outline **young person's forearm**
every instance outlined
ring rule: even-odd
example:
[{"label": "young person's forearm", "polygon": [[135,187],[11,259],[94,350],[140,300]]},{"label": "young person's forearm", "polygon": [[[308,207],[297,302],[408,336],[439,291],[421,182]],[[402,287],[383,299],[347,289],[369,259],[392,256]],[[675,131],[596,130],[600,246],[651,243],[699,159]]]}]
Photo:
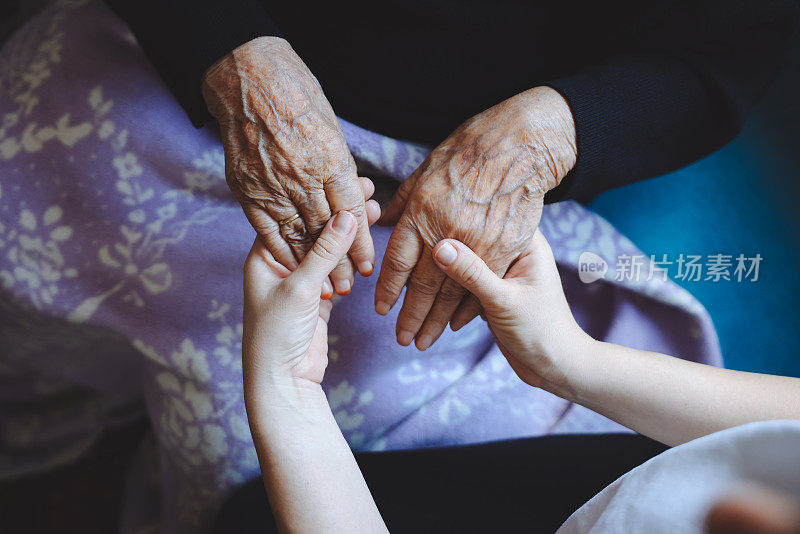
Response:
[{"label": "young person's forearm", "polygon": [[557,393],[606,416],[642,434],[670,445],[676,445],[707,434],[753,421],[777,419],[800,419],[800,379],[727,370],[683,360],[661,354],[632,349],[588,339],[575,347],[571,360],[579,363],[570,371],[567,386]]},{"label": "young person's forearm", "polygon": [[248,393],[248,415],[261,466],[263,479],[280,532],[342,532],[365,533],[388,532],[353,456],[337,425],[321,387],[295,387],[291,385],[280,384],[260,389],[260,394]]}]

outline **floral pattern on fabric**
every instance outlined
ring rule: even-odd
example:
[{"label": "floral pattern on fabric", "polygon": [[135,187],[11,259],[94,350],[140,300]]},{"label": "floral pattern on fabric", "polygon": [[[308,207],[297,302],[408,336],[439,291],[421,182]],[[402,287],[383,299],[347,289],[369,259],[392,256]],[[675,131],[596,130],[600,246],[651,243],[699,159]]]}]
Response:
[{"label": "floral pattern on fabric", "polygon": [[[242,264],[255,235],[225,185],[222,148],[214,128],[194,129],[142,53],[126,27],[101,3],[63,0],[21,28],[0,51],[0,303],[0,339],[16,348],[0,351],[0,380],[14,386],[0,394],[0,414],[23,402],[43,404],[55,389],[76,388],[85,394],[67,410],[30,410],[0,422],[0,436],[26,436],[0,460],[0,476],[8,476],[24,452],[45,441],[53,445],[50,456],[24,459],[30,469],[58,462],[83,450],[102,426],[124,419],[144,405],[153,426],[158,454],[142,455],[142,462],[159,471],[161,499],[153,499],[151,484],[133,479],[125,514],[126,531],[152,528],[155,520],[167,532],[207,532],[219,505],[232,488],[258,473],[258,464],[247,424],[241,389]],[[357,279],[352,295],[336,300],[330,324],[330,363],[325,384],[332,410],[347,440],[355,449],[378,450],[475,442],[563,432],[602,432],[622,429],[603,417],[523,384],[504,361],[484,324],[477,320],[457,333],[448,332],[425,354],[395,343],[396,308],[386,319],[373,313],[374,278]],[[636,247],[604,220],[573,201],[546,206],[541,224],[559,262],[567,296],[579,322],[595,337],[719,365],[719,349],[711,322],[698,302],[672,282],[655,279],[643,282],[580,282],[576,271],[580,254],[588,249],[612,264],[620,254],[638,254]],[[397,141],[341,121],[358,166],[402,181],[425,159],[426,147]],[[372,232],[379,262],[391,230],[377,227]],[[57,417],[59,428],[72,437],[59,447],[47,430]],[[134,469],[132,475],[153,480],[152,469]],[[155,502],[158,509],[145,513],[142,504]]]}]

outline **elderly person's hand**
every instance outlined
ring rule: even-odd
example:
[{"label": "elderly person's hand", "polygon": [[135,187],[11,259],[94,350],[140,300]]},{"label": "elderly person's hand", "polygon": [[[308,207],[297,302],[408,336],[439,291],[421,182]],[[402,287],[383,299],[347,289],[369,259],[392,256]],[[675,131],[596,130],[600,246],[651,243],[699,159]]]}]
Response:
[{"label": "elderly person's hand", "polygon": [[375,299],[377,313],[386,314],[395,303],[405,285],[408,289],[397,322],[397,337],[400,344],[408,346],[416,336],[416,346],[424,351],[440,336],[448,322],[455,331],[472,320],[480,309],[475,298],[465,298],[465,290],[438,270],[431,255],[432,247],[442,238],[455,238],[468,245],[500,276],[526,251],[540,220],[545,192],[557,186],[576,161],[575,127],[569,107],[559,93],[549,87],[539,87],[519,94],[469,119],[436,148],[398,191],[379,223],[396,224],[383,259]]},{"label": "elderly person's hand", "polygon": [[[244,44],[209,68],[203,81],[203,94],[209,110],[219,122],[225,155],[226,180],[250,222],[276,260],[289,269],[294,269],[307,252],[325,224],[335,213],[348,209],[357,219],[357,233],[349,253],[331,273],[330,280],[338,294],[348,294],[354,281],[353,264],[364,277],[371,274],[374,262],[374,250],[368,227],[365,203],[357,177],[355,165],[336,117],[317,80],[285,40],[275,37],[262,37]],[[331,293],[330,283],[326,281],[323,293]]]}]

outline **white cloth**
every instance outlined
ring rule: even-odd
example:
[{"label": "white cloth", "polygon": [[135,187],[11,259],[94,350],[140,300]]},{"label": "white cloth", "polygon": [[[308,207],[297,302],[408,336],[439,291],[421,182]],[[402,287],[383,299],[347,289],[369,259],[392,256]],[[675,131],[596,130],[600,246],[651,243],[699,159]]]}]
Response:
[{"label": "white cloth", "polygon": [[624,475],[611,484],[571,515],[558,531],[558,534],[645,532],[649,534],[702,533],[706,511],[738,483],[756,482],[800,497],[800,421],[769,421],[748,424],[703,437],[666,451]]}]

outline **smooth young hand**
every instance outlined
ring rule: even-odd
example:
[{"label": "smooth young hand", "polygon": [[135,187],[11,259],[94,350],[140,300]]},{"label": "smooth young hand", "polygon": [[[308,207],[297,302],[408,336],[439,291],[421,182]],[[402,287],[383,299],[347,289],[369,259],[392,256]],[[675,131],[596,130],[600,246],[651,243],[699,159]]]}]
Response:
[{"label": "smooth young hand", "polygon": [[576,352],[571,348],[591,339],[581,329],[574,319],[563,292],[561,281],[551,249],[541,232],[537,231],[526,251],[511,267],[504,278],[498,277],[487,264],[463,243],[450,239],[440,241],[433,250],[434,260],[447,276],[478,298],[482,307],[482,315],[488,323],[499,347],[516,373],[528,384],[556,393],[564,386],[565,375],[559,355]]},{"label": "smooth young hand", "polygon": [[244,311],[243,360],[246,391],[253,391],[273,380],[293,380],[299,385],[318,385],[322,380],[327,363],[327,323],[332,306],[331,302],[320,298],[321,287],[330,273],[346,254],[356,235],[357,219],[347,211],[342,211],[328,222],[314,245],[295,271],[291,272],[276,260],[260,239],[256,239],[246,261],[244,283],[245,292]]},{"label": "smooth young hand", "polygon": [[449,239],[441,241],[434,247],[433,258],[445,274],[479,299],[485,317],[498,345],[519,377],[527,383],[584,406],[644,435],[670,445],[676,445],[707,434],[753,421],[800,418],[800,379],[742,372],[717,368],[662,354],[634,349],[594,340],[580,328],[574,319],[565,298],[552,252],[544,237],[537,231],[528,250],[501,279],[472,251],[462,243]]},{"label": "smooth young hand", "polygon": [[[357,219],[349,211],[341,211],[329,221],[297,269],[292,272],[278,262],[257,237],[245,264],[245,285],[243,359],[245,404],[266,490],[280,532],[346,532],[372,534],[387,530],[350,449],[339,428],[320,384],[327,364],[327,325],[332,303],[319,297],[323,284],[331,272],[347,254],[357,234]],[[374,222],[378,214],[368,220]]]}]

